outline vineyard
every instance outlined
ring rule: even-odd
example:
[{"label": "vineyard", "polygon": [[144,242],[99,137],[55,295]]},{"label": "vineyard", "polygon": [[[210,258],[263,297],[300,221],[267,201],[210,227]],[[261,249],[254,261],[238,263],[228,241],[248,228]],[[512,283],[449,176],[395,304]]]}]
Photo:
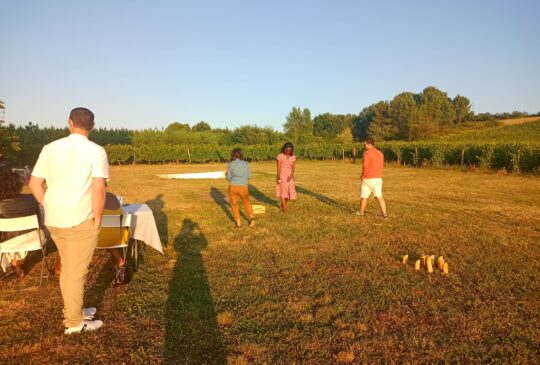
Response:
[{"label": "vineyard", "polygon": [[[455,134],[441,137],[437,140],[413,142],[395,141],[388,141],[377,143],[378,147],[383,151],[386,161],[413,167],[444,166],[477,167],[483,169],[505,169],[509,172],[538,174],[540,170],[540,122],[536,121],[515,125],[501,125],[463,128]],[[134,164],[196,163],[227,162],[232,147],[238,147],[244,149],[246,156],[252,161],[265,161],[274,159],[283,141],[270,144],[223,144],[178,138],[173,138],[170,134],[157,131],[136,132],[132,140],[127,129],[110,142],[111,138],[104,138],[107,131],[93,132],[90,138],[105,147],[111,164],[119,165]],[[363,147],[361,143],[351,143],[313,142],[296,145],[296,154],[300,159],[317,160],[355,160],[361,157]],[[43,145],[63,136],[67,132],[60,130],[44,138],[46,130],[35,130],[20,137],[21,145],[19,150],[12,158],[19,165],[34,165]]]},{"label": "vineyard", "polygon": [[450,142],[508,142],[540,142],[540,118],[526,118],[530,121],[521,124],[515,123],[520,121],[520,119],[504,121],[500,121],[496,126],[490,127],[484,126],[480,128],[463,129],[460,133],[455,133],[448,136],[441,137],[438,139]]},{"label": "vineyard", "polygon": [[[474,166],[485,169],[505,169],[514,173],[527,172],[538,173],[540,164],[540,143],[471,143],[425,142],[412,143],[406,142],[388,142],[377,145],[384,153],[386,162],[396,162],[397,164],[417,167],[458,165],[463,167]],[[158,144],[145,146],[111,145],[106,147],[110,162],[114,164],[143,163],[153,164],[158,163],[202,163],[227,161],[231,147],[223,146],[190,146]],[[353,159],[359,156],[362,149],[360,144],[345,145],[333,144],[306,145],[297,147],[296,154],[299,158],[313,160],[326,160]],[[253,146],[241,146],[252,161],[264,161],[274,159],[279,150],[279,146],[255,145]]]}]

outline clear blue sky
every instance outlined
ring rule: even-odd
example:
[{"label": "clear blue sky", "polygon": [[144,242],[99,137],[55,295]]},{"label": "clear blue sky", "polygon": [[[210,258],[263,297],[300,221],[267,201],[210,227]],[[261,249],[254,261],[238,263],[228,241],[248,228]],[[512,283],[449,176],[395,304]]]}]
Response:
[{"label": "clear blue sky", "polygon": [[214,127],[232,127],[249,123],[280,128],[292,106],[309,107],[314,115],[324,112],[356,113],[373,102],[390,99],[401,91],[417,92],[432,84],[454,96],[459,93],[472,99],[475,112],[498,112],[515,110],[539,112],[540,105],[540,1],[463,1],[339,1],[255,1],[171,1],[52,1],[0,0],[0,99],[6,102],[5,120],[18,124],[34,121],[42,125],[64,126],[71,107],[86,106],[95,111],[98,126],[139,128],[162,127],[174,121],[194,123],[204,119]]}]

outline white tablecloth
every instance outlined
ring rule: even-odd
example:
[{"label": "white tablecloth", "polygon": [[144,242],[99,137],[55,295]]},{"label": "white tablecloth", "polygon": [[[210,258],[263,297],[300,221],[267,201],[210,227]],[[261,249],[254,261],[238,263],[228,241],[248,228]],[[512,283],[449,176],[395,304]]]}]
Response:
[{"label": "white tablecloth", "polygon": [[153,213],[149,206],[145,204],[130,204],[122,207],[124,214],[132,214],[131,229],[131,238],[142,241],[149,246],[157,250],[161,253],[163,253],[163,249]]}]

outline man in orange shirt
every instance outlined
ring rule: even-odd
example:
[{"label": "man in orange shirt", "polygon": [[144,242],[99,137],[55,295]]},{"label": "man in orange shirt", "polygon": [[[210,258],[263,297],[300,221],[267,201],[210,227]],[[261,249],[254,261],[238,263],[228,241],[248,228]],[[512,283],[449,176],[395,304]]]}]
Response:
[{"label": "man in orange shirt", "polygon": [[384,157],[382,152],[375,147],[373,138],[367,138],[364,142],[365,152],[364,150],[363,157],[361,195],[360,212],[355,213],[362,216],[364,216],[367,204],[367,200],[370,196],[372,192],[378,201],[382,212],[383,218],[387,218],[385,201],[382,195],[382,173],[384,162]]}]

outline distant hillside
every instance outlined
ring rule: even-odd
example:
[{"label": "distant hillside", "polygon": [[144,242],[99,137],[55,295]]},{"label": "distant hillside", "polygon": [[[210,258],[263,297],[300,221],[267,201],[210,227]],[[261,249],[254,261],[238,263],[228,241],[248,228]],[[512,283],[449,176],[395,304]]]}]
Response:
[{"label": "distant hillside", "polygon": [[442,140],[452,142],[540,142],[540,117],[531,117],[527,118],[513,119],[501,121],[496,123],[486,122],[475,122],[473,126],[464,127],[452,134],[436,138],[436,140]]},{"label": "distant hillside", "polygon": [[512,119],[508,119],[500,120],[499,124],[500,123],[504,125],[516,125],[534,121],[540,121],[540,117],[538,116],[532,116],[530,117],[516,118]]}]

